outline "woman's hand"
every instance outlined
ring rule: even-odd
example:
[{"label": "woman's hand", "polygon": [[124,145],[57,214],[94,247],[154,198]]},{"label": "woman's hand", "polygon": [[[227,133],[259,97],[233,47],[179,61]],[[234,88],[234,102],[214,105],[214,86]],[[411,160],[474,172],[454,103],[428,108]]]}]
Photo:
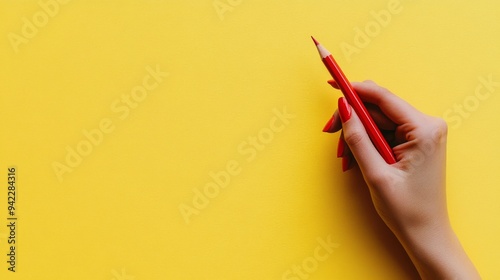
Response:
[{"label": "woman's hand", "polygon": [[[365,82],[352,84],[359,96],[367,106],[372,116],[393,149],[397,162],[391,165],[387,164],[373,145],[360,120],[345,98],[339,98],[339,108],[324,130],[328,132],[343,131],[339,140],[338,156],[342,158],[343,171],[352,168],[357,163],[369,188],[374,205],[379,215],[400,241],[414,263],[422,278],[435,279],[480,279],[474,266],[467,256],[450,225],[446,203],[446,148],[447,124],[441,119],[426,115],[417,110],[409,104],[386,89],[379,86],[370,80]],[[330,83],[337,89],[335,82]]]}]

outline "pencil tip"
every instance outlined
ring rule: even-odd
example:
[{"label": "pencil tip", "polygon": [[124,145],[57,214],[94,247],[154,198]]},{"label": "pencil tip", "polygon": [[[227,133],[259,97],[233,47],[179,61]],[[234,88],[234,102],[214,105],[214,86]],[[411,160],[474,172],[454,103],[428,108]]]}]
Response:
[{"label": "pencil tip", "polygon": [[319,45],[319,43],[312,35],[311,37],[313,41],[314,41],[315,45]]}]

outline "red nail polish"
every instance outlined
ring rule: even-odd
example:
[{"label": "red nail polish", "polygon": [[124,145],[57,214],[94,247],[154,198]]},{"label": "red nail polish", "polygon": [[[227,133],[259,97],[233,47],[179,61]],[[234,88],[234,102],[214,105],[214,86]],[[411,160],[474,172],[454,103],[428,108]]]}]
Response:
[{"label": "red nail polish", "polygon": [[351,116],[351,107],[348,103],[346,99],[343,97],[342,97],[338,99],[338,107],[339,113],[341,120],[343,123],[349,120]]},{"label": "red nail polish", "polygon": [[337,151],[337,158],[339,158],[343,156],[345,152],[345,142],[343,138],[344,137],[340,137],[338,142]]},{"label": "red nail polish", "polygon": [[335,119],[335,118],[333,115],[329,121],[328,121],[323,129],[323,132],[332,132],[330,131],[333,125],[333,123]]},{"label": "red nail polish", "polygon": [[342,158],[342,171],[345,172],[345,171],[349,170],[351,163],[351,157],[349,156],[345,156],[343,157]]},{"label": "red nail polish", "polygon": [[329,83],[327,84],[330,84],[333,88],[338,89],[339,89],[339,87],[337,83],[336,84],[335,80],[331,79],[326,81]]}]

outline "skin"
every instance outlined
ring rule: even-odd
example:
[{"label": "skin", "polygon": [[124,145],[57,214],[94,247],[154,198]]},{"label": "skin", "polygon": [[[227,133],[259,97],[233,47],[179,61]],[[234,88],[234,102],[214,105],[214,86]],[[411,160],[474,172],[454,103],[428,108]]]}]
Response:
[{"label": "skin", "polygon": [[[352,83],[354,88],[369,110],[372,116],[393,149],[397,162],[391,165],[385,162],[371,142],[360,120],[350,105],[343,107],[350,112],[350,118],[337,109],[334,115],[334,119],[330,132],[342,131],[340,142],[344,140],[347,148],[341,156],[350,160],[349,168],[359,167],[369,188],[372,200],[379,215],[396,236],[405,249],[419,273],[422,279],[480,279],[480,275],[464,250],[451,226],[446,205],[446,148],[447,124],[441,119],[423,114],[412,106],[386,89],[371,81]],[[334,82],[332,86],[339,89]],[[339,106],[343,106],[339,101]]]}]

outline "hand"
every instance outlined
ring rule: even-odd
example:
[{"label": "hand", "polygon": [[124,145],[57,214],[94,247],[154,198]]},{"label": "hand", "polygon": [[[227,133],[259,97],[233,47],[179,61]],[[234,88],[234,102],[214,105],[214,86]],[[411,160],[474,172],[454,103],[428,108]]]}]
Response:
[{"label": "hand", "polygon": [[[478,279],[479,275],[463,249],[450,224],[446,203],[446,185],[445,181],[447,124],[441,119],[425,115],[400,98],[371,81],[367,81],[360,83],[352,83],[354,88],[367,107],[370,113],[393,149],[397,162],[391,165],[387,164],[373,145],[357,115],[344,97],[339,99],[339,108],[325,128],[328,133],[343,130],[339,141],[338,156],[342,158],[343,171],[358,165],[369,188],[373,203],[379,215],[400,241],[414,263],[422,278],[437,279]],[[331,83],[335,88],[339,88],[335,83]]]}]

